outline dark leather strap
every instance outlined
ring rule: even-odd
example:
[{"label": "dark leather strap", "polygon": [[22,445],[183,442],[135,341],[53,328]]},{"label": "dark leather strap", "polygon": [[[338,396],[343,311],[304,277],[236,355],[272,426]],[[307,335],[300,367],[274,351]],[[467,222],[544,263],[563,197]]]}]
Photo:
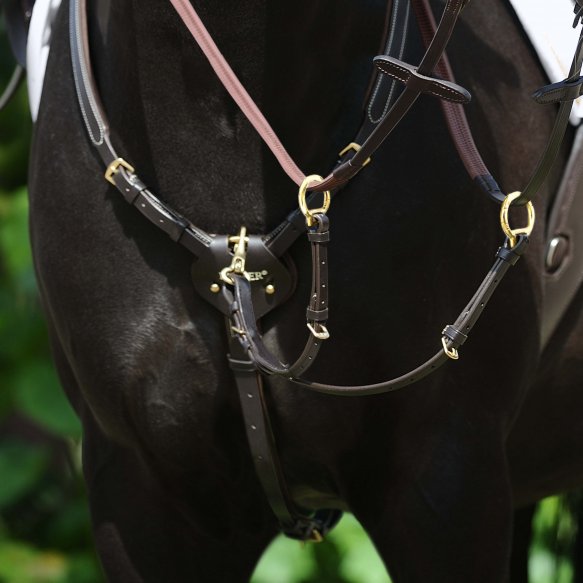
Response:
[{"label": "dark leather strap", "polygon": [[[385,116],[351,157],[337,166],[333,173],[322,182],[310,187],[310,190],[320,192],[336,188],[344,184],[358,173],[372,155],[385,140],[403,117],[407,113],[426,87],[424,83],[416,83],[406,84],[405,89]],[[454,29],[460,14],[468,0],[447,0],[441,21],[431,42],[416,72],[420,75],[426,77],[430,75],[439,61],[444,51]]]},{"label": "dark leather strap", "polygon": [[[483,312],[494,292],[511,266],[515,265],[528,246],[529,238],[521,234],[514,248],[510,249],[506,243],[498,250],[495,263],[470,301],[453,324],[446,326],[442,334],[445,338],[448,351],[457,350],[467,339],[471,331]],[[450,359],[442,349],[423,364],[412,371],[388,381],[374,384],[358,386],[341,386],[310,381],[294,378],[290,379],[293,383],[317,392],[345,396],[364,396],[392,392],[411,385],[426,377]]]},{"label": "dark leather strap", "polygon": [[328,317],[328,268],[327,245],[329,241],[329,220],[324,214],[314,214],[315,224],[308,231],[308,238],[311,244],[312,256],[312,283],[309,303],[306,314],[310,335],[300,356],[292,365],[283,364],[265,345],[258,329],[252,297],[251,283],[241,274],[233,274],[234,288],[234,300],[231,313],[232,330],[237,333],[241,343],[249,357],[260,371],[268,375],[273,374],[291,376],[301,375],[313,364],[323,342],[328,336],[326,325]]},{"label": "dark leather strap", "polygon": [[182,243],[196,258],[211,245],[211,237],[161,201],[148,189],[131,167],[118,163],[121,159],[110,142],[109,126],[99,97],[91,67],[87,27],[86,0],[70,0],[70,34],[72,65],[78,99],[84,123],[90,140],[106,166],[111,170],[111,182],[129,203],[136,207],[149,221],[162,230],[174,241]]},{"label": "dark leather strap", "polygon": [[543,88],[534,94],[534,99],[540,103],[546,103],[553,102],[560,102],[559,111],[547,147],[540,160],[535,171],[528,184],[514,204],[524,204],[530,201],[536,194],[546,179],[557,157],[567,127],[573,100],[578,92],[572,91],[572,87],[580,83],[581,69],[583,65],[583,31],[582,29],[568,77],[563,83],[563,91],[557,91],[557,83],[550,88]]},{"label": "dark leather strap", "polygon": [[243,348],[235,335],[230,334],[230,352],[228,359],[236,381],[247,436],[257,475],[266,494],[267,499],[284,533],[288,536],[299,540],[317,542],[321,541],[340,519],[342,513],[335,509],[327,509],[314,512],[299,508],[293,501],[288,489],[277,451],[276,443],[270,421],[262,377],[257,371],[253,362],[248,359]]}]

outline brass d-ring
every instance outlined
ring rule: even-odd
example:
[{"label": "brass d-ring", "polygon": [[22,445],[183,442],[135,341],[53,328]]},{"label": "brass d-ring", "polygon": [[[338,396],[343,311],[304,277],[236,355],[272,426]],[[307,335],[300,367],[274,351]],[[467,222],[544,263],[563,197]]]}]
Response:
[{"label": "brass d-ring", "polygon": [[508,238],[511,249],[517,244],[517,236],[521,234],[530,235],[533,229],[535,222],[535,211],[532,202],[528,201],[526,206],[528,215],[528,223],[526,227],[512,229],[509,224],[509,216],[508,218],[509,209],[513,201],[517,199],[521,196],[521,192],[517,191],[507,195],[502,204],[500,212],[500,217],[501,227],[504,233]]},{"label": "brass d-ring", "polygon": [[306,197],[308,189],[311,185],[318,184],[324,180],[322,176],[316,175],[310,175],[305,178],[300,186],[298,195],[299,207],[306,219],[307,225],[312,226],[314,222],[313,215],[320,213],[321,214],[326,214],[330,206],[331,200],[331,196],[330,191],[323,191],[323,202],[322,207],[312,209],[308,208]]}]

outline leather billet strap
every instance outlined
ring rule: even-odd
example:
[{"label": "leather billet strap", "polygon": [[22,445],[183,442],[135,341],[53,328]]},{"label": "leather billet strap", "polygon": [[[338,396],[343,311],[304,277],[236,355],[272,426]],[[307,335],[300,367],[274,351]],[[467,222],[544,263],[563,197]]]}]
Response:
[{"label": "leather billet strap", "polygon": [[[441,99],[440,103],[449,132],[459,156],[468,174],[481,190],[496,202],[500,203],[504,201],[505,195],[486,166],[476,145],[469,125],[463,104]],[[428,0],[412,0],[412,2],[423,43],[428,46],[435,33],[437,26]],[[455,78],[447,55],[445,52],[436,67],[435,72],[442,79],[454,82]]]},{"label": "leather billet strap", "polygon": [[211,245],[211,237],[158,199],[140,179],[133,169],[119,157],[111,143],[108,122],[101,103],[92,71],[89,49],[87,23],[86,0],[70,0],[70,36],[72,65],[79,105],[88,136],[109,171],[110,181],[130,204],[136,208],[151,222],[166,233],[173,241],[181,243],[197,258]]},{"label": "leather billet strap", "polygon": [[315,221],[313,226],[308,229],[308,238],[310,242],[312,255],[312,283],[309,303],[306,312],[306,319],[310,334],[303,351],[298,359],[291,365],[282,364],[271,352],[264,343],[258,329],[252,300],[251,283],[241,274],[232,274],[234,285],[234,299],[231,310],[232,331],[236,333],[248,356],[260,371],[268,375],[298,376],[304,373],[314,362],[324,340],[328,338],[326,323],[328,319],[328,264],[327,247],[330,239],[328,218],[322,214],[316,214],[312,216]]},{"label": "leather billet strap", "polygon": [[[321,192],[334,189],[344,184],[361,169],[373,153],[383,142],[421,94],[426,90],[429,82],[440,85],[440,81],[436,79],[427,79],[439,61],[451,36],[460,13],[469,0],[447,0],[441,21],[420,65],[408,79],[405,90],[393,106],[361,144],[361,148],[349,159],[343,162],[321,183],[311,186],[309,190]],[[297,185],[301,184],[305,177],[286,151],[268,123],[235,75],[215,44],[189,0],[170,0],[180,17],[191,33],[225,87],[279,161],[282,168]]]},{"label": "leather billet strap", "polygon": [[[480,286],[470,301],[453,324],[446,326],[442,333],[444,340],[444,346],[450,354],[464,344],[474,326],[480,317],[493,294],[510,267],[516,264],[528,246],[529,240],[526,235],[520,235],[515,246],[511,249],[506,242],[497,252],[495,262]],[[289,378],[293,383],[317,392],[343,396],[362,396],[380,394],[394,391],[411,385],[426,377],[452,358],[446,354],[445,350],[440,348],[438,352],[423,364],[412,371],[388,381],[369,385],[343,386],[314,382],[296,378]]]},{"label": "leather billet strap", "polygon": [[[428,78],[436,66],[445,50],[461,12],[469,0],[447,0],[440,23],[432,40],[419,66],[415,69],[416,75],[409,75],[403,92],[394,104],[370,134],[360,144],[360,148],[351,158],[337,166],[331,175],[322,182],[310,187],[310,190],[320,192],[336,188],[344,184],[354,176],[363,168],[367,161],[386,139],[422,93],[427,89]],[[439,83],[438,79],[434,79],[430,82]],[[374,60],[382,59],[378,57]]]},{"label": "leather billet strap", "polygon": [[256,472],[264,490],[268,501],[283,531],[287,536],[304,541],[318,542],[333,528],[343,514],[337,510],[321,510],[314,513],[300,508],[294,503],[286,484],[278,454],[277,446],[271,425],[262,379],[254,364],[247,356],[235,334],[229,332],[229,363],[235,377],[245,425],[246,432]]},{"label": "leather billet strap", "polygon": [[[528,202],[535,196],[551,169],[557,157],[567,127],[572,106],[572,101],[579,96],[583,80],[581,76],[581,71],[583,64],[583,29],[582,29],[569,73],[568,78],[561,82],[546,86],[534,93],[533,98],[538,103],[544,104],[553,103],[560,103],[559,111],[548,143],[535,171],[528,184],[514,204],[524,204]],[[581,8],[575,3],[575,12],[581,12]],[[579,13],[573,25],[578,25]]]}]

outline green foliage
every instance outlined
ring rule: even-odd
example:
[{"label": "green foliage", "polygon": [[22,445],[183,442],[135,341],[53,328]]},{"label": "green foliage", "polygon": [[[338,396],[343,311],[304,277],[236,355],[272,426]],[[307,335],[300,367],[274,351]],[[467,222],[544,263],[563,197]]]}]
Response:
[{"label": "green foliage", "polygon": [[338,526],[323,543],[302,545],[297,541],[288,539],[281,535],[272,543],[258,565],[252,579],[253,583],[390,583],[390,578],[376,550],[358,522],[352,515],[345,515]]}]

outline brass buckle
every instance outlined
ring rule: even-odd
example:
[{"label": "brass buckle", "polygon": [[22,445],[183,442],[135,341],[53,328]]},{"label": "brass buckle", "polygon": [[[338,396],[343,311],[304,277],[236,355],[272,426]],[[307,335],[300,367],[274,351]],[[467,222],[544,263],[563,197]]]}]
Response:
[{"label": "brass buckle", "polygon": [[325,325],[319,324],[318,325],[321,331],[317,331],[313,325],[309,322],[307,322],[307,326],[310,331],[315,338],[321,340],[327,340],[331,335]]},{"label": "brass buckle", "polygon": [[520,190],[507,195],[502,204],[500,212],[500,217],[501,227],[504,233],[508,238],[511,249],[517,244],[517,235],[523,234],[529,237],[535,224],[535,211],[532,202],[528,201],[527,206],[528,218],[528,222],[527,226],[520,228],[512,229],[509,224],[509,209],[513,201],[520,197],[521,193]]},{"label": "brass buckle", "polygon": [[453,360],[458,360],[459,358],[459,354],[456,348],[449,348],[447,345],[447,340],[449,339],[444,336],[442,336],[442,343],[443,349],[445,353],[449,358]]},{"label": "brass buckle", "polygon": [[310,185],[317,184],[324,180],[322,176],[316,175],[310,175],[305,178],[300,186],[298,195],[299,207],[303,215],[305,216],[308,227],[310,227],[314,224],[314,220],[313,216],[316,214],[326,214],[331,204],[331,196],[330,191],[325,191],[322,193],[324,198],[322,207],[313,209],[308,208],[306,199],[307,191]]},{"label": "brass buckle", "polygon": [[247,246],[249,240],[246,234],[246,227],[242,226],[238,236],[229,237],[229,242],[234,244],[233,253],[234,255],[230,265],[224,268],[219,272],[219,276],[222,281],[230,285],[235,284],[230,275],[232,272],[247,277],[245,269]]},{"label": "brass buckle", "polygon": [[[356,152],[360,151],[362,146],[354,142],[350,142],[344,149],[339,152],[339,156],[342,156],[352,150]],[[363,168],[371,162],[371,158],[370,157],[366,159],[362,165]]]},{"label": "brass buckle", "polygon": [[108,181],[115,186],[115,183],[112,177],[119,172],[120,166],[126,169],[131,174],[135,173],[135,169],[127,162],[122,158],[118,158],[110,163],[106,170],[104,175],[107,181]]}]

